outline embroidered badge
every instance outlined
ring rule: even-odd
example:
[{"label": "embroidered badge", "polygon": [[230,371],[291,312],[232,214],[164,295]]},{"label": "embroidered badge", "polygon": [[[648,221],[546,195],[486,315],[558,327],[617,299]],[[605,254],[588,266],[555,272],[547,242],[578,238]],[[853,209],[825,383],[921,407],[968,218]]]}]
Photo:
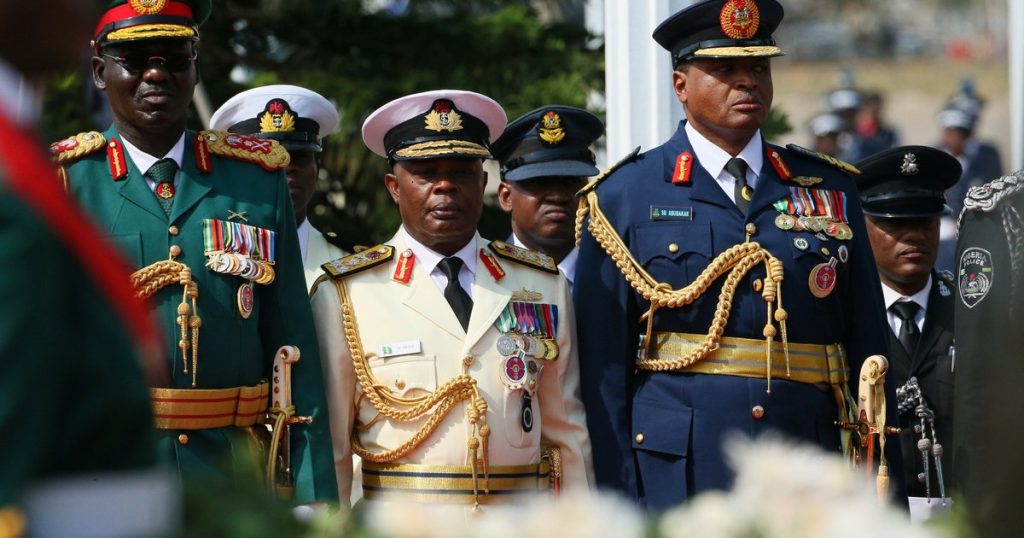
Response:
[{"label": "embroidered badge", "polygon": [[760,14],[756,2],[748,0],[729,0],[723,6],[720,12],[720,25],[723,33],[728,37],[734,39],[748,39],[754,36],[759,28]]},{"label": "embroidered badge", "polygon": [[267,103],[264,113],[259,117],[260,127],[260,133],[285,132],[291,132],[295,130],[295,116],[287,102],[281,99],[273,99]]},{"label": "embroidered badge", "polygon": [[693,157],[691,153],[687,151],[684,151],[677,156],[675,168],[673,172],[672,179],[672,184],[690,184],[693,165]]},{"label": "embroidered badge", "polygon": [[543,293],[536,291],[524,288],[518,291],[514,291],[511,297],[511,301],[535,302],[543,301]]},{"label": "embroidered badge", "polygon": [[792,177],[792,181],[804,187],[814,186],[823,182],[823,178],[819,177],[800,176]]},{"label": "embroidered badge", "polygon": [[431,110],[425,117],[425,128],[429,130],[440,132],[444,131],[451,132],[463,129],[461,115],[454,108],[454,104],[448,100],[438,100],[434,104]]},{"label": "embroidered badge", "polygon": [[561,142],[565,138],[566,133],[559,115],[553,111],[549,111],[541,118],[541,126],[538,132],[538,137],[547,144],[551,145],[555,145]]},{"label": "embroidered badge", "polygon": [[152,15],[160,13],[166,6],[168,0],[129,0],[129,4],[139,15]]},{"label": "embroidered badge", "polygon": [[961,300],[968,308],[972,308],[983,300],[991,288],[994,280],[994,276],[991,253],[987,250],[971,246],[962,253],[959,263],[959,292]]},{"label": "embroidered badge", "polygon": [[905,176],[916,175],[919,171],[915,154],[908,152],[903,156],[903,162],[900,167],[900,174]]}]

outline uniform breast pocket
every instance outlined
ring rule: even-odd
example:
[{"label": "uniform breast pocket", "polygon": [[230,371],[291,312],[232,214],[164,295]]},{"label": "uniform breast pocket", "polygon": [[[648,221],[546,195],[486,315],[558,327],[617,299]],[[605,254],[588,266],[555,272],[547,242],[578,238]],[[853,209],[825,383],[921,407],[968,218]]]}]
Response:
[{"label": "uniform breast pocket", "polygon": [[417,354],[413,355],[383,358],[376,357],[369,360],[368,364],[377,384],[390,389],[394,395],[405,398],[412,398],[424,395],[437,390],[437,375],[434,355]]},{"label": "uniform breast pocket", "polygon": [[633,231],[632,249],[639,263],[659,282],[667,282],[674,288],[685,286],[694,280],[710,263],[712,248],[712,229],[710,223],[681,222],[652,222],[637,225]]},{"label": "uniform breast pocket", "polygon": [[122,253],[130,264],[135,268],[141,268],[143,260],[141,234],[137,233],[123,233],[121,234],[111,234],[107,235],[107,239]]}]

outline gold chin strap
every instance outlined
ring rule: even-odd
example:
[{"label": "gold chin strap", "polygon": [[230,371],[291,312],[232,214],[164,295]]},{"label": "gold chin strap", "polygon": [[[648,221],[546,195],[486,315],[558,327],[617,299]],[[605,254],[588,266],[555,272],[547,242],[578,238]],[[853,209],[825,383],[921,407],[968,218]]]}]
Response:
[{"label": "gold chin strap", "polygon": [[[355,376],[365,396],[372,404],[380,416],[403,422],[411,422],[426,418],[425,422],[408,441],[393,449],[377,453],[371,452],[362,445],[356,432],[352,436],[352,451],[366,461],[377,463],[389,463],[397,461],[419,446],[439,427],[441,422],[459,402],[466,401],[465,412],[467,420],[471,427],[467,442],[469,450],[469,465],[472,471],[474,505],[478,507],[480,489],[489,494],[488,454],[489,450],[488,441],[491,432],[487,420],[488,405],[476,386],[476,381],[468,375],[468,370],[475,360],[470,356],[463,358],[463,373],[449,380],[435,391],[418,397],[406,398],[394,394],[391,389],[376,380],[368,363],[369,355],[364,352],[358,332],[358,328],[347,287],[343,279],[333,280],[338,294],[345,338],[351,355]],[[479,475],[482,471],[483,477],[483,488],[479,488]]]},{"label": "gold chin strap", "polygon": [[[668,359],[648,359],[637,361],[637,369],[656,371],[679,370],[699,361],[717,348],[722,337],[738,282],[756,265],[763,264],[767,274],[760,294],[767,305],[767,322],[763,329],[767,368],[768,394],[771,388],[772,341],[781,331],[781,340],[788,373],[789,369],[789,354],[786,321],[788,315],[782,305],[781,286],[784,271],[782,262],[757,243],[749,241],[736,245],[718,255],[692,283],[678,290],[672,288],[666,283],[657,282],[632,255],[601,210],[596,191],[592,190],[581,199],[576,221],[577,245],[582,237],[583,222],[589,214],[589,231],[614,262],[632,288],[650,303],[650,308],[640,319],[646,318],[647,325],[641,351],[642,356],[650,345],[655,311],[662,307],[676,308],[688,305],[699,299],[716,280],[727,274],[720,294],[712,324],[701,345],[685,356]],[[773,322],[778,322],[781,330],[777,330]]]},{"label": "gold chin strap", "polygon": [[[198,286],[191,278],[191,269],[183,263],[170,259],[157,262],[136,271],[129,277],[138,299],[146,299],[164,287],[176,284],[183,286],[184,290],[182,301],[177,308],[178,321],[181,331],[181,339],[178,344],[183,354],[183,368],[185,375],[189,374],[188,357],[189,348],[191,348],[192,370],[192,388],[197,387],[198,349],[199,330],[202,323],[197,311]],[[189,338],[189,329],[191,329],[191,342]]]}]

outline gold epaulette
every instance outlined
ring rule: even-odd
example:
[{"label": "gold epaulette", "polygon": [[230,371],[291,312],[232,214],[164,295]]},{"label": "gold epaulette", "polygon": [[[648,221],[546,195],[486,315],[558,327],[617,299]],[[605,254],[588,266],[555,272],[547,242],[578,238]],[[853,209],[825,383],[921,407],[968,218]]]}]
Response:
[{"label": "gold epaulette", "polygon": [[284,168],[290,163],[290,157],[287,151],[281,144],[274,140],[257,138],[223,131],[206,130],[200,132],[199,136],[211,154],[233,159],[257,164],[269,171],[276,171]]},{"label": "gold epaulette", "polygon": [[786,148],[800,155],[814,159],[823,162],[850,174],[857,175],[861,174],[860,170],[851,164],[831,156],[805,148],[795,144],[788,144]]},{"label": "gold epaulette", "polygon": [[382,244],[335,260],[326,263],[321,266],[324,271],[333,279],[345,277],[371,268],[381,264],[391,259],[394,255],[394,247]]},{"label": "gold epaulette", "polygon": [[91,131],[77,134],[54,143],[50,145],[50,152],[54,161],[59,164],[69,164],[84,156],[97,152],[105,146],[106,140],[102,133],[95,131]]},{"label": "gold epaulette", "polygon": [[559,273],[557,266],[553,258],[543,253],[515,246],[502,241],[492,241],[488,246],[494,253],[503,258],[512,261],[537,269],[547,272],[555,274]]},{"label": "gold epaulette", "polygon": [[597,186],[619,168],[624,165],[636,159],[639,155],[641,147],[637,146],[633,151],[613,165],[609,167],[589,181],[584,187],[577,192],[577,196],[582,196],[596,188]]}]

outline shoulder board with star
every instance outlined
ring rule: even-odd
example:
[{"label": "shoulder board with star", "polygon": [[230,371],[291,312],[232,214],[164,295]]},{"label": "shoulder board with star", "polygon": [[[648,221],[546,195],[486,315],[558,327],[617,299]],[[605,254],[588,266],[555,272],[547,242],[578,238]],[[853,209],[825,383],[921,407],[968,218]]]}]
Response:
[{"label": "shoulder board with star", "polygon": [[605,170],[595,177],[577,193],[577,197],[588,193],[594,189],[603,181],[619,168],[624,165],[637,159],[640,153],[641,147],[637,146],[633,151],[613,165]]},{"label": "shoulder board with star", "polygon": [[105,147],[106,140],[102,133],[95,131],[91,131],[77,134],[67,138],[51,144],[49,149],[53,160],[60,165],[70,164],[83,157],[96,152]]},{"label": "shoulder board with star", "polygon": [[543,253],[515,246],[511,244],[501,241],[493,241],[489,244],[489,248],[497,255],[502,258],[546,272],[555,274],[559,273],[557,266],[553,258]]},{"label": "shoulder board with star", "polygon": [[1018,171],[1011,175],[1004,176],[979,186],[971,187],[967,192],[963,207],[963,211],[978,211],[989,212],[994,210],[1004,201],[1024,189],[1024,172]]},{"label": "shoulder board with star", "polygon": [[[203,160],[203,153],[207,153],[236,160],[254,163],[259,165],[268,171],[277,171],[285,168],[290,163],[290,156],[283,146],[275,140],[257,138],[223,131],[205,130],[197,133],[196,146],[197,159]],[[204,168],[200,162],[200,169]]]},{"label": "shoulder board with star", "polygon": [[789,144],[785,147],[799,155],[823,162],[829,165],[839,169],[849,174],[858,175],[862,172],[853,165],[834,157],[805,148],[795,144]]},{"label": "shoulder board with star", "polygon": [[343,278],[380,265],[393,258],[394,254],[394,247],[382,244],[323,264],[321,268],[333,279]]}]

